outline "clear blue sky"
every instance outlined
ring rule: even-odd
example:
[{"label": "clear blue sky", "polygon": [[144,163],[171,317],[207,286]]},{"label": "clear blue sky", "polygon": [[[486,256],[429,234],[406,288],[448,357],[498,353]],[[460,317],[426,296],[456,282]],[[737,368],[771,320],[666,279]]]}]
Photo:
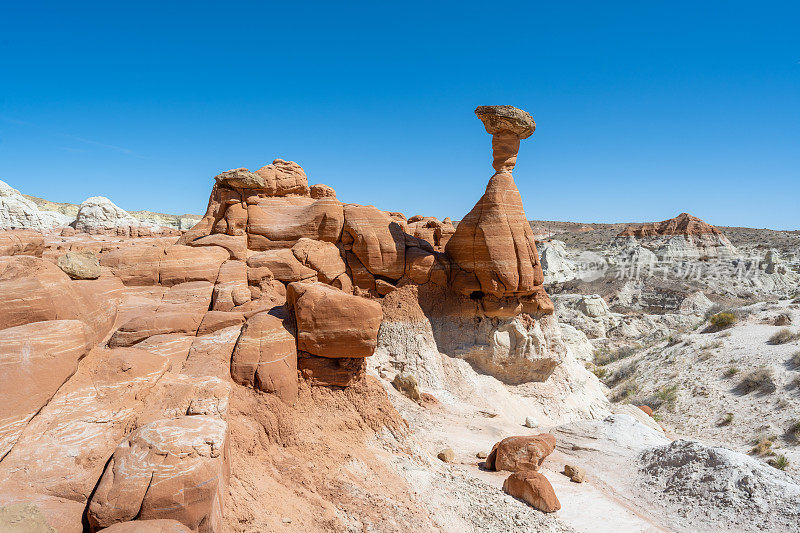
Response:
[{"label": "clear blue sky", "polygon": [[532,113],[538,131],[523,143],[515,175],[529,218],[594,222],[662,220],[686,210],[715,224],[800,229],[800,6],[787,2],[466,2],[97,2],[4,2],[0,10],[0,178],[28,194],[77,203],[92,195],[106,195],[125,209],[203,213],[215,173],[240,166],[256,169],[278,157],[299,162],[312,181],[333,185],[340,199],[415,214],[461,218],[480,196],[490,175],[490,138],[472,111],[477,105],[512,104]]}]

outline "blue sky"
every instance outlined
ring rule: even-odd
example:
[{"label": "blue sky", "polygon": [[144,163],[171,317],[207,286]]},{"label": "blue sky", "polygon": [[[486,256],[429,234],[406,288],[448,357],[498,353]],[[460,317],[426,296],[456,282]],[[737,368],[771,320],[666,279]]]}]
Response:
[{"label": "blue sky", "polygon": [[256,169],[278,157],[300,162],[312,181],[333,185],[340,199],[413,214],[460,218],[475,204],[491,174],[490,140],[472,111],[477,105],[512,104],[532,113],[538,131],[522,145],[515,176],[530,219],[606,222],[662,220],[685,210],[715,224],[796,229],[800,227],[800,12],[797,2],[396,2],[135,2],[29,2],[4,2],[0,10],[0,179],[29,194],[77,203],[92,195],[106,195],[122,207],[176,213],[203,213],[215,173],[240,166]]}]

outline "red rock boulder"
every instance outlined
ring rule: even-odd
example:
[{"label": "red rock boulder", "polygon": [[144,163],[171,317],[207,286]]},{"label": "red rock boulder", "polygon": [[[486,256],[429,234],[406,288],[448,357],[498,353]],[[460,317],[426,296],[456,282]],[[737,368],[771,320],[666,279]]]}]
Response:
[{"label": "red rock boulder", "polygon": [[275,159],[272,163],[263,167],[254,173],[263,181],[263,192],[268,196],[286,196],[290,195],[307,196],[311,195],[306,174],[302,168],[297,163],[280,159]]},{"label": "red rock boulder", "polygon": [[264,179],[245,168],[238,168],[222,172],[214,178],[217,184],[226,187],[236,189],[263,189],[265,186]]},{"label": "red rock boulder", "polygon": [[503,486],[503,490],[508,494],[512,496],[523,500],[535,508],[547,513],[555,512],[561,509],[560,503],[552,486],[545,476],[536,471],[524,471],[516,472],[506,479]]},{"label": "red rock boulder", "polygon": [[316,283],[291,283],[287,289],[287,300],[295,315],[298,349],[318,356],[332,358],[357,358],[371,356],[376,348],[378,331],[383,316],[380,304],[374,301],[347,294],[336,288],[318,282]]},{"label": "red rock boulder", "polygon": [[316,199],[328,197],[335,198],[336,194],[335,190],[331,187],[327,185],[323,184],[316,184],[311,186],[310,194],[312,198]]},{"label": "red rock boulder", "polygon": [[554,451],[556,444],[555,437],[549,433],[532,436],[517,436],[509,437],[495,444],[486,460],[486,467],[491,470],[521,471],[528,470],[538,470],[546,457]]},{"label": "red rock boulder", "polygon": [[375,276],[380,276],[395,280],[403,276],[405,265],[405,235],[401,227],[390,216],[374,207],[349,204],[344,207],[344,215],[345,219],[343,231],[342,242],[359,260],[368,271]]},{"label": "red rock boulder", "polygon": [[263,311],[250,318],[243,329],[234,349],[231,361],[231,376],[235,382],[265,392],[274,393],[286,403],[291,404],[297,399],[298,390],[297,375],[297,354],[295,337],[285,326],[283,320]]}]

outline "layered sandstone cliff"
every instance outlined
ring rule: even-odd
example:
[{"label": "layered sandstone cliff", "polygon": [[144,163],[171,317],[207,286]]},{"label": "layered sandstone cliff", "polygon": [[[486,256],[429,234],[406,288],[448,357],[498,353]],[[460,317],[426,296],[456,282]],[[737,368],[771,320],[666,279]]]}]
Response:
[{"label": "layered sandstone cliff", "polygon": [[[313,388],[370,392],[374,419],[397,425],[390,404],[365,377],[370,357],[395,368],[416,363],[422,384],[446,391],[445,360],[452,359],[507,383],[556,383],[546,391],[566,413],[576,413],[565,390],[579,388],[563,368],[567,354],[546,292],[534,240],[511,172],[520,142],[534,131],[533,119],[518,109],[498,105],[475,110],[493,136],[495,172],[482,198],[458,226],[430,217],[412,217],[339,201],[330,186],[310,185],[299,164],[278,159],[256,171],[236,169],[216,175],[205,217],[177,240],[144,238],[82,249],[88,259],[100,258],[95,280],[80,280],[31,232],[0,233],[0,349],[7,388],[28,383],[11,395],[0,421],[0,505],[23,497],[41,503],[42,512],[68,531],[97,530],[132,520],[173,519],[195,532],[221,531],[230,469],[230,404],[235,394],[261,394],[286,424],[293,410],[313,405]],[[117,207],[95,198],[78,211],[79,229],[115,232],[134,223]],[[341,394],[355,405],[363,403],[349,393]],[[290,437],[272,427],[281,440]]]},{"label": "layered sandstone cliff", "polygon": [[649,251],[653,252],[659,261],[674,261],[719,258],[731,258],[737,254],[737,250],[720,230],[702,220],[687,213],[682,213],[676,217],[664,221],[629,226],[617,235],[618,242],[635,249],[638,245]]}]

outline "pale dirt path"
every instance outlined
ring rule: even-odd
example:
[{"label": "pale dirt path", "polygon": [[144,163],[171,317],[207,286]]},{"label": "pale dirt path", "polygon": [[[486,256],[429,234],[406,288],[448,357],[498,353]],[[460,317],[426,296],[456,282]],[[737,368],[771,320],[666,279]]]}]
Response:
[{"label": "pale dirt path", "polygon": [[[632,483],[627,483],[605,469],[602,459],[588,464],[583,460],[571,460],[567,454],[557,451],[546,460],[542,473],[550,480],[562,505],[562,509],[554,515],[561,521],[579,532],[594,533],[640,532],[644,533],[672,531],[662,524],[658,516],[635,505],[636,493]],[[498,405],[497,416],[489,417],[485,411],[467,404],[447,405],[441,404],[426,408],[421,407],[402,396],[387,382],[382,380],[392,402],[409,423],[414,437],[423,449],[434,457],[443,448],[452,448],[455,453],[455,466],[471,477],[485,482],[500,491],[508,473],[487,471],[481,468],[483,460],[476,457],[477,452],[489,452],[493,444],[505,437],[513,435],[530,435],[545,432],[546,428],[530,429],[503,415],[503,405]],[[560,473],[566,461],[583,466],[589,474],[587,481],[581,484],[573,483]],[[614,488],[601,480],[612,478],[616,481]]]}]

